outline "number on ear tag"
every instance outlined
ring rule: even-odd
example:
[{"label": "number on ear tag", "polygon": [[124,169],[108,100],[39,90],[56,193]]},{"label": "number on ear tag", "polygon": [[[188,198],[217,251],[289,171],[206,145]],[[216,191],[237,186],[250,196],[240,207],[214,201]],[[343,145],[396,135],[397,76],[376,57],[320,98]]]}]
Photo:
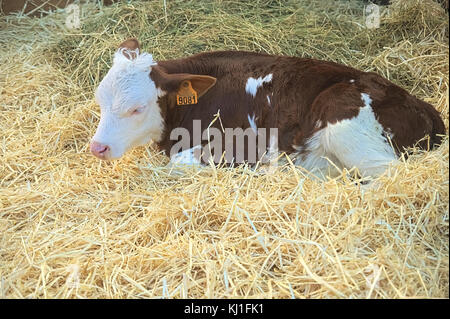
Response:
[{"label": "number on ear tag", "polygon": [[197,92],[193,89],[190,81],[184,81],[181,85],[176,97],[177,99],[177,105],[184,105],[197,104],[198,101]]}]

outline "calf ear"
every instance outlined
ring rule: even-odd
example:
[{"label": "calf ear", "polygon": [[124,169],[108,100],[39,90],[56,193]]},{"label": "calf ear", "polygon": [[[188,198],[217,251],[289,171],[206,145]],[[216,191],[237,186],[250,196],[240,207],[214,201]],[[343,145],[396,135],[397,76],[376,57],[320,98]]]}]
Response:
[{"label": "calf ear", "polygon": [[122,54],[128,59],[135,59],[137,55],[136,53],[139,53],[140,47],[138,40],[134,38],[130,38],[122,42],[119,46],[119,51],[122,47],[126,50],[122,50]]},{"label": "calf ear", "polygon": [[214,86],[216,82],[216,78],[214,77],[203,75],[189,75],[187,78],[182,81],[181,80],[180,87],[186,81],[190,82],[193,89],[197,92],[198,98],[205,94],[208,90]]},{"label": "calf ear", "polygon": [[210,89],[214,86],[217,80],[216,78],[211,76],[205,75],[200,75],[184,73],[179,73],[171,74],[167,73],[157,65],[152,68],[151,75],[152,79],[156,82],[158,87],[160,87],[165,91],[169,92],[169,94],[175,95],[179,92],[185,88],[187,83],[191,85],[189,86],[196,92],[198,99],[202,96]]}]

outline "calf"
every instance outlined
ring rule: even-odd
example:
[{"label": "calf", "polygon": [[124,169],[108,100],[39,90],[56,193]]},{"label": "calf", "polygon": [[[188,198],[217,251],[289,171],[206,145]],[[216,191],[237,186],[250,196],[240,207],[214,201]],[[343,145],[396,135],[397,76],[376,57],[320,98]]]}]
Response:
[{"label": "calf", "polygon": [[[235,51],[226,51],[202,53],[185,58],[155,62],[150,54],[140,52],[138,40],[130,39],[121,44],[114,57],[113,65],[96,90],[96,99],[101,108],[101,118],[90,147],[93,154],[101,159],[109,160],[119,158],[129,149],[153,141],[171,157],[195,162],[201,160],[198,155],[193,157],[193,150],[212,143],[210,131],[214,131],[214,139],[222,148],[215,146],[214,159],[219,159],[226,149],[228,163],[248,161],[251,154],[249,140],[251,131],[258,136],[258,141],[265,142],[263,153],[258,150],[257,161],[274,150],[288,154],[294,162],[310,171],[325,172],[331,167],[349,168],[356,167],[363,176],[381,174],[406,147],[417,145],[425,149],[440,143],[445,127],[439,113],[430,105],[410,95],[403,89],[374,73],[361,71],[336,63],[311,59]],[[227,142],[236,143],[238,139],[237,129],[245,134],[244,147],[228,149]],[[189,133],[187,147],[179,149],[180,134],[172,134],[176,131]],[[227,129],[234,129],[232,139],[226,137]],[[268,134],[260,134],[262,129],[271,130]]]}]

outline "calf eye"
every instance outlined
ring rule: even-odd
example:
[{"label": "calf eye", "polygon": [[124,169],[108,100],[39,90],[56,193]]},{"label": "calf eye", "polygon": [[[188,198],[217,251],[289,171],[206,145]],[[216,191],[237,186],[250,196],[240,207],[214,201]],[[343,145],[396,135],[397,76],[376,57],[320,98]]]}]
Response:
[{"label": "calf eye", "polygon": [[145,107],[136,107],[138,108],[134,108],[131,113],[133,115],[137,114],[142,113],[142,112],[144,108]]}]

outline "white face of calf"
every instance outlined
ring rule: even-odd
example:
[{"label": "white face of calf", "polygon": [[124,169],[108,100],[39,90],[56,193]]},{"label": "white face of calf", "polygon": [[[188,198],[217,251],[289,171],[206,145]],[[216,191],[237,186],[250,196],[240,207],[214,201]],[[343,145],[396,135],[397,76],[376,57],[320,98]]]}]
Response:
[{"label": "white face of calf", "polygon": [[101,110],[101,118],[96,132],[91,141],[91,152],[100,159],[110,160],[119,158],[128,150],[136,146],[144,145],[153,139],[159,142],[163,129],[163,122],[157,100],[164,93],[155,86],[149,75],[152,66],[156,64],[153,60],[151,55],[146,53],[139,54],[138,49],[121,48],[115,53],[113,65],[97,89],[95,96]]}]

